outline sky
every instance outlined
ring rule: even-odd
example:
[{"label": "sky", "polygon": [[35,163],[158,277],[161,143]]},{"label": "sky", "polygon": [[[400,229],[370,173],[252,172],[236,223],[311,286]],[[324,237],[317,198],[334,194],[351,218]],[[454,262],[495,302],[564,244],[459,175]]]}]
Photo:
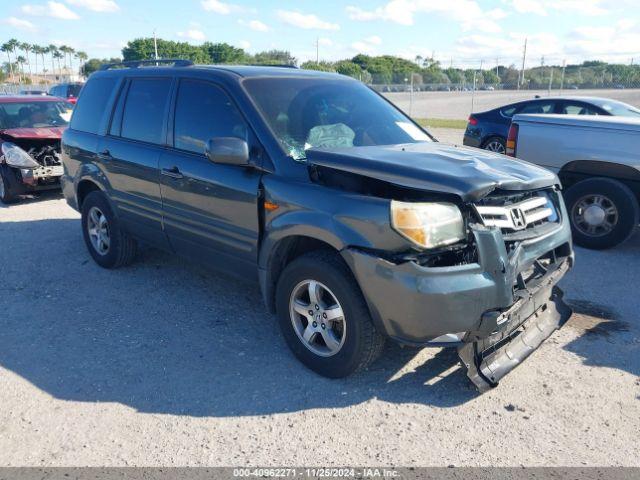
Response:
[{"label": "sky", "polygon": [[271,49],[287,49],[301,61],[315,60],[317,51],[321,61],[348,58],[358,53],[398,55],[410,59],[433,56],[445,66],[476,68],[500,64],[520,64],[524,42],[527,37],[527,66],[569,63],[592,59],[630,63],[640,63],[640,0],[348,0],[344,2],[332,0],[261,0],[182,0],[178,1],[144,0],[0,0],[2,15],[0,19],[0,42],[13,37],[30,43],[68,45],[98,58],[120,56],[120,50],[130,39],[156,34],[161,38],[199,44],[205,41],[229,43],[244,48],[251,53]]}]

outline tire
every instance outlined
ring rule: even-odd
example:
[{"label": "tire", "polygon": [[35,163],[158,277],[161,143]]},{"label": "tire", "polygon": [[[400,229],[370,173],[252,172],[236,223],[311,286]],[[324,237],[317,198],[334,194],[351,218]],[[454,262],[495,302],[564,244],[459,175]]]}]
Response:
[{"label": "tire", "polygon": [[500,137],[494,136],[485,141],[482,148],[489,151],[502,154],[504,155],[506,152],[506,143],[505,139]]},{"label": "tire", "polygon": [[18,201],[18,197],[14,194],[12,190],[8,180],[5,176],[4,169],[2,165],[0,165],[0,202],[7,204],[15,203]]},{"label": "tire", "polygon": [[[83,201],[81,211],[82,217],[81,221],[84,240],[89,252],[96,263],[104,268],[113,269],[128,265],[134,260],[137,250],[137,242],[127,233],[123,230],[105,194],[99,191],[94,191],[89,193]],[[101,248],[107,245],[107,241],[96,241],[96,236],[90,234],[90,227],[100,224],[101,228],[94,228],[93,231],[101,231],[101,240],[108,240],[108,248]],[[104,216],[104,223],[95,221],[95,217],[101,220]]]},{"label": "tire", "polygon": [[[374,328],[368,308],[358,285],[347,266],[337,254],[329,251],[315,251],[299,257],[286,266],[279,279],[276,291],[276,302],[277,314],[283,336],[294,355],[306,366],[320,375],[331,378],[343,378],[367,367],[381,354],[385,339]],[[323,343],[329,348],[324,339],[325,332],[321,330],[312,337],[314,345],[310,347],[296,331],[295,322],[299,325],[307,320],[307,327],[311,323],[309,319],[315,317],[300,315],[292,311],[291,300],[296,295],[298,285],[310,279],[327,288],[329,292],[320,303],[325,303],[319,312],[310,305],[313,313],[320,315],[318,324],[321,325],[321,316],[332,309],[324,310],[332,295],[342,309],[342,336],[339,348],[329,355],[312,351],[311,348],[321,349]],[[326,333],[335,331],[336,325],[340,326],[340,322],[336,323],[325,321],[329,327]]]},{"label": "tire", "polygon": [[[632,191],[625,185],[617,180],[606,178],[593,178],[577,182],[565,192],[564,196],[571,223],[574,242],[580,246],[591,249],[607,249],[619,245],[630,237],[633,233],[640,220],[640,210],[637,199]],[[589,210],[595,212],[589,216]]]}]

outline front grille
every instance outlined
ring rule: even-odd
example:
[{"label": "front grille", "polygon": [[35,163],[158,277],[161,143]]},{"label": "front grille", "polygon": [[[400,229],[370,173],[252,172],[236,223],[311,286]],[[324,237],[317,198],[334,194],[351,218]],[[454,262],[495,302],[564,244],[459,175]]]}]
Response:
[{"label": "front grille", "polygon": [[557,223],[558,219],[557,208],[555,199],[555,192],[548,190],[533,191],[514,194],[501,194],[489,196],[477,203],[475,207],[485,226],[500,228],[505,235],[518,236],[519,232],[532,230],[544,226],[549,223]]}]

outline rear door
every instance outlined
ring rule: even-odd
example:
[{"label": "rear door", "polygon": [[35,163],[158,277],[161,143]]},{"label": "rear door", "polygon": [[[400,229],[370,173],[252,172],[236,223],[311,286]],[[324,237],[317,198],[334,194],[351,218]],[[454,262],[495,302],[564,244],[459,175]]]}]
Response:
[{"label": "rear door", "polygon": [[112,189],[111,195],[116,205],[120,218],[129,232],[160,247],[167,247],[167,241],[162,229],[161,200],[159,182],[159,161],[166,142],[167,116],[173,79],[169,77],[134,77],[129,79],[121,94],[112,122],[109,133],[99,147],[99,154]]},{"label": "rear door", "polygon": [[174,109],[171,116],[172,128],[169,134],[171,147],[162,154],[160,161],[160,179],[163,202],[164,228],[173,248],[181,254],[235,274],[255,274],[256,270],[259,229],[258,206],[258,193],[261,174],[257,169],[212,163],[205,155],[205,146],[208,140],[215,137],[237,137],[247,141],[254,156],[259,150],[254,134],[230,96],[218,84],[196,79],[181,79],[177,87]]}]

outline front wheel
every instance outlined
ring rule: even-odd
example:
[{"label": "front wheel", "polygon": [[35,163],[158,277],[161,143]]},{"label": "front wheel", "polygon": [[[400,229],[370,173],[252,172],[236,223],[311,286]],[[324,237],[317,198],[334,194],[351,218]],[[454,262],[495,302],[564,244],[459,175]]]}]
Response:
[{"label": "front wheel", "polygon": [[318,251],[303,255],[289,264],[282,273],[278,282],[276,293],[277,312],[281,330],[288,345],[297,358],[310,369],[328,378],[342,378],[366,367],[378,357],[384,344],[384,338],[375,330],[365,301],[356,282],[348,268],[337,254],[327,251]]},{"label": "front wheel", "polygon": [[613,247],[623,242],[630,237],[639,222],[639,208],[637,199],[631,190],[625,185],[617,180],[606,178],[593,178],[578,182],[569,188],[564,195],[571,222],[573,237],[576,244],[583,247],[593,249],[605,249]]},{"label": "front wheel", "polygon": [[15,203],[18,197],[12,192],[11,187],[8,180],[5,175],[3,171],[2,165],[0,165],[0,202],[7,204]]},{"label": "front wheel", "polygon": [[90,254],[96,263],[104,268],[112,269],[130,264],[134,260],[137,249],[137,242],[128,233],[124,231],[115,215],[105,194],[100,191],[95,191],[88,194],[84,200],[81,207],[83,236]]}]

